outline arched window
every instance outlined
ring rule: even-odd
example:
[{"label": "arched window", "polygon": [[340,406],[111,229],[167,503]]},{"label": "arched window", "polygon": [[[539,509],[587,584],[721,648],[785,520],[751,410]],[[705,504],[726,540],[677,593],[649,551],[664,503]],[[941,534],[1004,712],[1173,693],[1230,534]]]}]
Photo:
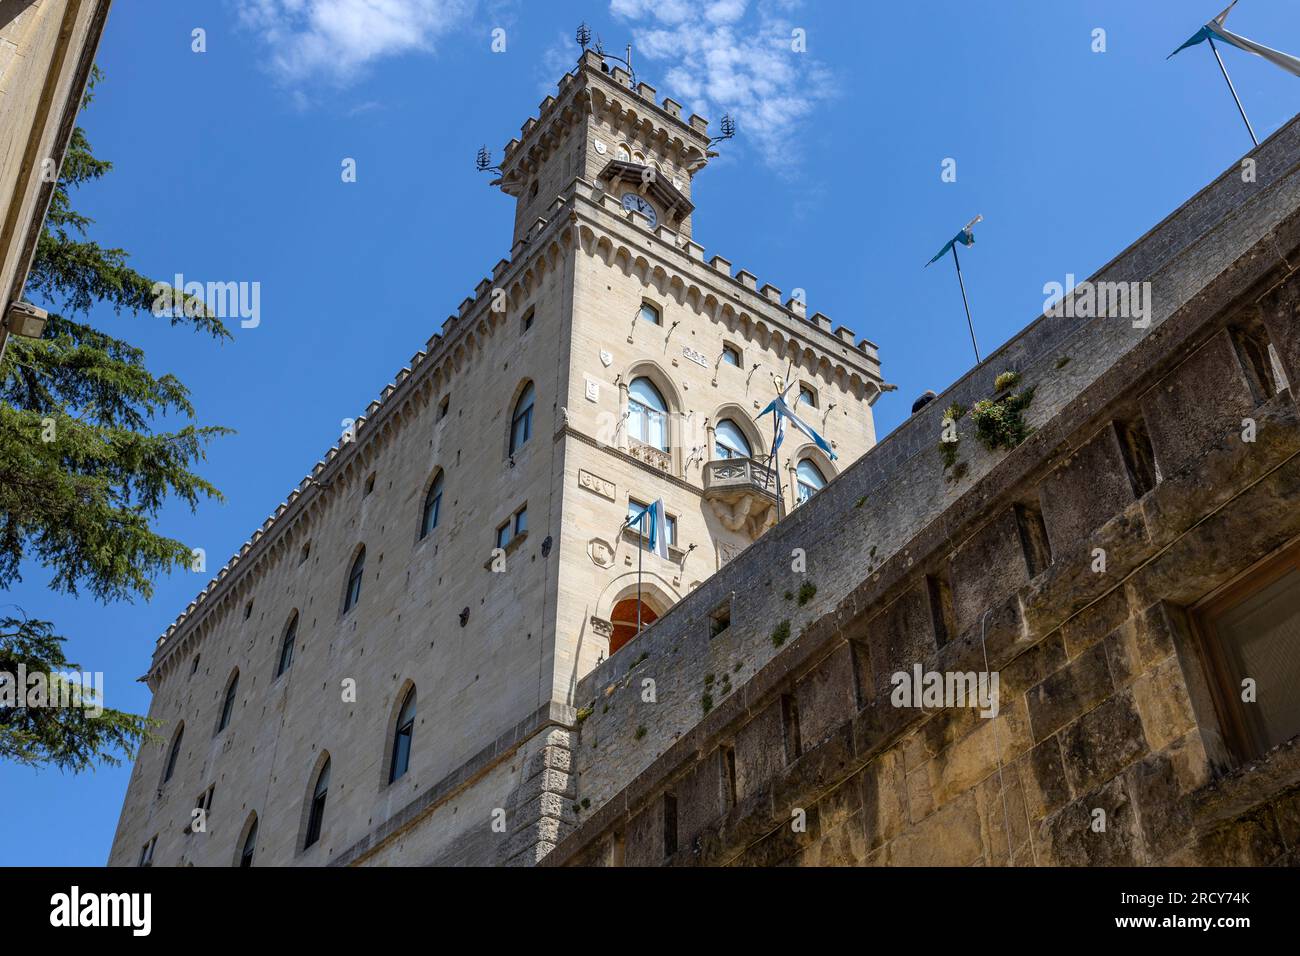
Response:
[{"label": "arched window", "polygon": [[227,727],[231,718],[235,701],[239,677],[237,668],[230,678],[228,682],[218,722],[215,733],[219,733]]},{"label": "arched window", "polygon": [[656,325],[662,325],[660,310],[651,303],[646,302],[641,305],[638,315],[641,319]]},{"label": "arched window", "polygon": [[632,381],[629,387],[629,434],[634,439],[663,451],[668,451],[667,417],[667,406],[661,394],[648,378],[641,377]]},{"label": "arched window", "polygon": [[420,539],[425,538],[438,524],[441,501],[444,483],[444,473],[439,471],[430,486],[425,497],[421,514]]},{"label": "arched window", "polygon": [[258,820],[255,812],[252,816],[251,823],[247,825],[247,833],[241,847],[237,866],[242,868],[253,866],[258,830]]},{"label": "arched window", "polygon": [[364,572],[365,554],[364,546],[358,554],[353,563],[349,572],[345,594],[343,613],[347,613],[357,602],[360,596]]},{"label": "arched window", "polygon": [[812,387],[801,383],[799,387],[799,402],[803,403],[815,408],[818,406],[818,402],[816,393]]},{"label": "arched window", "polygon": [[627,146],[623,144],[619,144],[617,148],[617,158],[622,161],[631,161],[631,155]]},{"label": "arched window", "polygon": [[511,455],[515,454],[531,437],[535,390],[533,384],[529,382],[517,402],[512,416],[509,449]]},{"label": "arched window", "polygon": [[818,467],[812,460],[805,458],[799,462],[796,470],[797,478],[797,499],[800,504],[805,502],[819,491],[825,487],[826,479]]},{"label": "arched window", "polygon": [[415,690],[413,686],[406,694],[397,718],[390,760],[389,783],[394,782],[405,774],[409,766],[410,754],[416,708],[416,697]]},{"label": "arched window", "polygon": [[327,756],[317,776],[315,785],[312,792],[306,833],[304,843],[304,849],[308,848],[313,845],[319,840],[321,835],[329,784],[330,768],[330,761]]},{"label": "arched window", "polygon": [[715,458],[719,459],[738,458],[753,458],[750,444],[739,426],[732,419],[722,419],[715,428]]},{"label": "arched window", "polygon": [[739,351],[736,347],[729,345],[724,345],[722,353],[722,363],[739,367],[741,364],[741,356]]},{"label": "arched window", "polygon": [[639,151],[638,151],[633,154],[633,161],[644,166],[646,162],[645,155]]},{"label": "arched window", "polygon": [[296,639],[296,631],[298,624],[298,615],[295,611],[290,619],[283,635],[275,676],[278,677],[287,671],[292,664]]},{"label": "arched window", "polygon": [[164,773],[162,781],[164,784],[170,780],[174,772],[180,752],[184,730],[183,722],[176,731],[165,766]]}]

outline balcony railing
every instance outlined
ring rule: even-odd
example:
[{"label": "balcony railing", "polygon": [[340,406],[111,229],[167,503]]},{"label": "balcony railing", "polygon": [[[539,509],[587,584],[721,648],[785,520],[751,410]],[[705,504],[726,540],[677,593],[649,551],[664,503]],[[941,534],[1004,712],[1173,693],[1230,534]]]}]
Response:
[{"label": "balcony railing", "polygon": [[750,458],[729,458],[710,461],[705,464],[703,478],[706,497],[754,492],[767,496],[774,502],[780,502],[775,471]]},{"label": "balcony railing", "polygon": [[628,452],[635,458],[665,473],[672,473],[672,458],[669,453],[653,446],[630,438]]}]

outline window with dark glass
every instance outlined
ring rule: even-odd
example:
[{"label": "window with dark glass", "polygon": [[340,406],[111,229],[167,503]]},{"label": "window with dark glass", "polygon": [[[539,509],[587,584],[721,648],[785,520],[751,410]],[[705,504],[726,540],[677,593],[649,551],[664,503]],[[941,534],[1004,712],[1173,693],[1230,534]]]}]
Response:
[{"label": "window with dark glass", "polygon": [[365,554],[366,549],[362,548],[353,563],[348,576],[343,610],[346,614],[357,602],[360,596],[364,572]]},{"label": "window with dark glass", "polygon": [[282,640],[276,671],[277,677],[286,672],[292,664],[296,638],[296,631],[298,624],[298,616],[296,612],[291,618],[285,630]]},{"label": "window with dark glass", "polygon": [[216,731],[218,734],[227,727],[231,718],[235,701],[238,682],[238,671],[229,679]]},{"label": "window with dark glass", "polygon": [[421,518],[420,539],[424,538],[437,527],[438,523],[444,483],[444,473],[440,471],[434,479],[429,488],[424,499]]},{"label": "window with dark glass", "polygon": [[321,835],[328,791],[330,771],[330,762],[327,758],[317,777],[316,783],[313,789],[309,811],[308,824],[304,844],[304,849],[313,845],[320,839]]},{"label": "window with dark glass", "polygon": [[152,865],[154,851],[156,844],[157,838],[156,834],[143,846],[141,852],[138,864],[139,867],[151,867]]},{"label": "window with dark glass", "polygon": [[509,451],[512,456],[531,438],[535,390],[531,381],[525,388],[516,404],[512,418]]},{"label": "window with dark glass", "polygon": [[1229,745],[1240,760],[1252,760],[1300,733],[1300,697],[1294,690],[1300,683],[1300,544],[1296,544],[1256,569],[1193,612],[1193,623],[1202,643],[1216,703]]},{"label": "window with dark glass", "polygon": [[408,771],[416,707],[415,689],[411,688],[406,695],[398,715],[390,761],[389,782],[393,783]]},{"label": "window with dark glass", "polygon": [[254,817],[242,846],[238,865],[242,868],[252,866],[256,847],[256,842],[258,831],[258,819]]},{"label": "window with dark glass", "polygon": [[184,729],[183,723],[176,733],[171,747],[169,753],[165,768],[163,779],[163,784],[170,780],[174,772],[181,748]]}]

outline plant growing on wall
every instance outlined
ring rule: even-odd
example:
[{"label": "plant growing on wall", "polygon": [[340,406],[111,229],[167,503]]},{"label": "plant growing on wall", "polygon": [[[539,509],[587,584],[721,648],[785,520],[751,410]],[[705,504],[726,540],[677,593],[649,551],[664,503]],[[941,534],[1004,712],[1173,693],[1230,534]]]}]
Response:
[{"label": "plant growing on wall", "polygon": [[991,399],[984,399],[976,403],[971,411],[971,417],[976,429],[975,437],[988,451],[1011,450],[1023,442],[1029,436],[1030,428],[1024,419],[1024,411],[1032,402],[1035,389],[1029,388],[1017,393],[1012,391],[1021,380],[1018,373],[1008,371],[999,375],[995,381],[996,395]]}]

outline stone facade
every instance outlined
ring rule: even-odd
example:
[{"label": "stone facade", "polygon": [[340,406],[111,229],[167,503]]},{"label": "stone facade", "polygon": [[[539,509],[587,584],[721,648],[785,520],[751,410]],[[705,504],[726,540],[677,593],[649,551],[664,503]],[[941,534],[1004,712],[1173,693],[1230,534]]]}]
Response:
[{"label": "stone facade", "polygon": [[[253,832],[254,865],[531,864],[546,855],[572,826],[574,741],[581,715],[575,689],[603,661],[634,657],[645,634],[611,656],[616,604],[636,595],[638,553],[645,605],[662,617],[797,507],[793,463],[813,458],[828,480],[875,444],[871,405],[885,387],[874,346],[782,294],[691,241],[691,182],[710,158],[707,125],[587,53],[507,147],[496,184],[518,202],[511,258],[498,262],[457,311],[158,642],[147,676],[161,739],[136,761],[109,861],[135,865],[147,845],[156,864],[232,865]],[[780,490],[761,482],[772,426],[755,415],[773,397],[773,377],[808,388],[817,405],[798,406],[838,452],[834,463],[790,436],[782,449]],[[629,389],[639,377],[651,381],[666,401],[666,450],[635,440],[629,420]],[[668,560],[647,552],[622,528],[631,503],[658,500],[676,523]],[[724,417],[738,424],[752,448],[738,475],[716,466],[715,427]],[[413,687],[416,703],[408,772],[389,782],[397,715]],[[315,781],[328,765],[329,786],[319,839],[307,839]],[[532,386],[531,438],[512,443],[515,415]],[[433,487],[443,490],[436,526],[423,534],[424,506]],[[527,525],[497,552],[497,529],[523,511]],[[281,672],[282,641],[293,627],[293,663]],[[199,802],[212,809],[197,832],[189,823]],[[360,565],[359,597],[348,601],[349,580]],[[655,309],[657,324],[637,317],[645,305]]]},{"label": "stone facade", "polygon": [[[1234,681],[1222,682],[1199,622],[1210,604],[1294,552],[1300,533],[1300,185],[1300,120],[1294,120],[1092,277],[1094,281],[1150,282],[1154,311],[1148,328],[1124,318],[1039,318],[656,623],[634,657],[614,656],[579,682],[575,699],[586,716],[571,742],[575,827],[544,860],[545,865],[1263,865],[1300,863],[1300,747],[1293,736],[1256,753],[1234,744],[1234,714],[1255,705]],[[922,672],[999,675],[997,717],[946,701],[902,707],[895,674]],[[997,394],[996,377],[1017,372],[1029,437],[1011,450],[990,450],[975,438],[971,408]],[[1292,707],[1296,692],[1294,615],[1283,654],[1258,677],[1260,699]],[[960,441],[947,466],[940,450],[945,418],[955,415]],[[716,634],[709,615],[724,599],[731,602],[730,627]]]},{"label": "stone facade", "polygon": [[57,174],[75,122],[111,0],[0,0],[0,129],[5,134],[0,137],[0,349],[8,330],[3,320],[11,305],[20,300]]}]

